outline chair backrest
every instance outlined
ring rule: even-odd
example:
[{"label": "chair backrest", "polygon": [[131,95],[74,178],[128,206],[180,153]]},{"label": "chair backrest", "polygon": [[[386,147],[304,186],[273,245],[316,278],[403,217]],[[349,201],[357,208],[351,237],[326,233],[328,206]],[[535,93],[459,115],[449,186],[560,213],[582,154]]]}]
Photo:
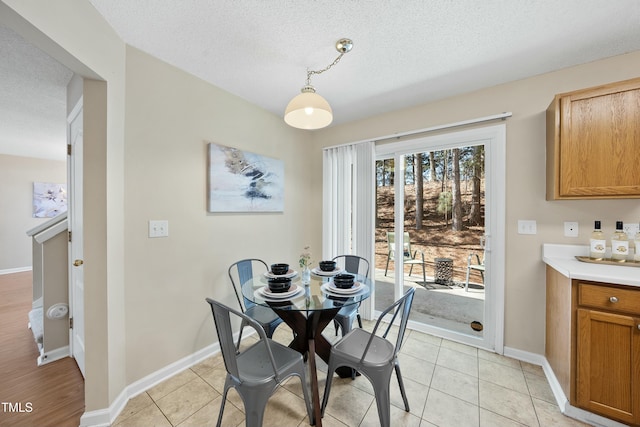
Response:
[{"label": "chair backrest", "polygon": [[336,261],[338,266],[339,266],[349,273],[355,274],[359,274],[368,278],[370,265],[368,260],[362,257],[355,255],[340,255],[333,258],[333,261]]},{"label": "chair backrest", "polygon": [[[411,249],[410,237],[409,232],[404,231],[403,236],[403,245],[404,251],[403,249],[404,254],[403,259],[411,259],[412,252]],[[395,232],[391,232],[387,231],[387,242],[389,254],[391,257],[395,257]]]},{"label": "chair backrest", "polygon": [[254,328],[265,345],[274,370],[274,375],[276,375],[276,366],[266,334],[261,326],[253,319],[241,312],[233,309],[219,302],[206,297],[206,301],[210,304],[222,354],[226,370],[230,374],[238,381],[241,381],[241,373],[238,368],[237,357],[238,355],[236,346],[233,338],[231,314],[240,317],[250,326]]},{"label": "chair backrest", "polygon": [[235,294],[241,310],[243,311],[247,308],[256,304],[242,296],[241,286],[247,281],[260,274],[266,273],[268,270],[267,264],[263,260],[254,258],[240,260],[234,263],[228,268],[228,274],[233,286]]},{"label": "chair backrest", "polygon": [[415,291],[415,287],[414,287],[407,290],[401,298],[385,309],[380,315],[376,323],[372,332],[372,336],[368,342],[362,357],[362,361],[365,359],[368,349],[379,326],[384,317],[392,313],[392,317],[387,328],[387,329],[383,335],[385,338],[398,315],[400,315],[400,323],[398,333],[396,340],[394,356],[399,352],[403,341]]}]

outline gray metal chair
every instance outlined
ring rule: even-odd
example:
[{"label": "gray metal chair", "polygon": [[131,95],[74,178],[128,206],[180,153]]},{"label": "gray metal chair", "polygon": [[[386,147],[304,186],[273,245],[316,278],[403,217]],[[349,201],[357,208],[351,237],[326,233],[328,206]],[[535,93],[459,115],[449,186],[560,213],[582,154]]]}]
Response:
[{"label": "gray metal chair", "polygon": [[[233,286],[236,297],[242,312],[259,323],[266,333],[267,337],[272,338],[274,332],[277,326],[282,323],[282,319],[270,308],[258,305],[242,296],[240,286],[247,281],[251,279],[257,274],[262,274],[268,271],[267,265],[263,260],[253,258],[241,260],[231,265],[228,270],[228,274]],[[248,324],[243,320],[241,325],[237,345],[238,349],[242,338],[243,329]]]},{"label": "gray metal chair", "polygon": [[[228,391],[231,387],[235,388],[242,399],[245,407],[245,426],[250,427],[261,427],[263,420],[265,407],[269,398],[282,383],[286,379],[292,376],[296,376],[300,378],[309,420],[313,425],[313,415],[310,396],[306,383],[306,369],[302,355],[298,352],[268,338],[261,325],[253,319],[244,314],[210,298],[205,299],[210,304],[225,366],[227,372],[217,426],[221,424]],[[241,318],[246,325],[254,328],[261,340],[239,353],[238,353],[233,340],[232,329],[232,314]]]},{"label": "gray metal chair", "polygon": [[[351,331],[332,346],[329,360],[327,377],[321,411],[323,415],[328,401],[334,372],[339,366],[346,366],[356,370],[369,379],[372,384],[375,394],[380,423],[384,427],[390,427],[390,381],[392,373],[395,369],[406,411],[410,410],[404,387],[397,356],[401,347],[415,291],[415,288],[411,288],[397,301],[385,310],[380,316],[372,332],[357,328]],[[399,313],[400,315],[400,323],[395,346],[387,340],[386,336]],[[382,337],[376,335],[382,319],[389,314],[393,315],[388,326]]]},{"label": "gray metal chair", "polygon": [[[342,336],[346,335],[352,328],[353,321],[357,318],[359,327],[362,328],[362,321],[359,312],[360,303],[343,307],[334,318],[334,323],[336,330],[336,335],[339,326],[342,330]],[[362,257],[354,255],[340,255],[333,258],[333,261],[336,261],[337,265],[349,273],[362,275],[363,276],[368,277],[369,271],[369,261]]]}]

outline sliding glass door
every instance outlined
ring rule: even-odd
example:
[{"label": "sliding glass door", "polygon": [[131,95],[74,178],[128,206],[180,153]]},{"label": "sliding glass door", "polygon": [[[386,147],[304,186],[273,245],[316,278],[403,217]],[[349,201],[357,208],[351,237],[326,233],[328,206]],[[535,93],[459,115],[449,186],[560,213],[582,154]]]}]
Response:
[{"label": "sliding glass door", "polygon": [[496,191],[504,182],[502,177],[504,172],[504,126],[489,127],[376,146],[376,177],[375,266],[376,270],[375,311],[381,311],[410,287],[417,287],[410,319],[415,328],[492,350],[502,346],[502,333],[496,338],[496,329],[501,328],[502,296],[502,262],[495,263],[493,254],[503,246],[504,226],[498,222],[504,217],[503,191]]}]

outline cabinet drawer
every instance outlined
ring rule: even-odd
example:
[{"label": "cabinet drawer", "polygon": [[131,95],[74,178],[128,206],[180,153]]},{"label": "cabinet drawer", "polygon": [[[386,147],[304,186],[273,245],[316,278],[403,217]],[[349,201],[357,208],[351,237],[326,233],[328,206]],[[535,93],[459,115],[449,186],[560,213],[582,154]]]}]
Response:
[{"label": "cabinet drawer", "polygon": [[578,293],[578,305],[623,312],[640,315],[640,288],[637,290],[590,284],[580,283]]}]

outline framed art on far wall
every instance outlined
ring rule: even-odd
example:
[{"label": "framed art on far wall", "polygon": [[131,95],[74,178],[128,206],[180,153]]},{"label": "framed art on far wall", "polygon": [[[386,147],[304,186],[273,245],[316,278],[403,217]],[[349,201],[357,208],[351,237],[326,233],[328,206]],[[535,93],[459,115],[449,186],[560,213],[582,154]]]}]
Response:
[{"label": "framed art on far wall", "polygon": [[33,218],[51,218],[67,211],[67,185],[65,184],[34,182],[33,185]]},{"label": "framed art on far wall", "polygon": [[213,143],[208,143],[208,212],[282,212],[284,197],[284,165],[282,160],[277,159]]}]

